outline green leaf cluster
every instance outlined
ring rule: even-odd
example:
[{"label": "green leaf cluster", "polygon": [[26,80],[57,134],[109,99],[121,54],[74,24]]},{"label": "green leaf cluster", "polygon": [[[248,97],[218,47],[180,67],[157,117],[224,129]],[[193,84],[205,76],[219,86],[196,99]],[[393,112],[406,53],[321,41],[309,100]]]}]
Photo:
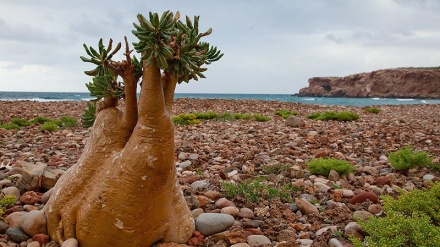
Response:
[{"label": "green leaf cluster", "polygon": [[85,111],[81,117],[83,127],[87,128],[92,126],[95,120],[96,116],[96,102],[94,101],[90,101],[92,102],[87,102],[87,107]]},{"label": "green leaf cluster", "polygon": [[359,115],[353,112],[347,111],[336,112],[332,111],[327,111],[322,113],[318,112],[317,112],[307,115],[307,118],[317,120],[327,121],[331,120],[336,121],[355,121],[359,119]]},{"label": "green leaf cluster", "polygon": [[298,112],[294,111],[290,111],[281,109],[276,111],[275,110],[275,115],[281,116],[284,119],[286,119],[292,115],[298,115]]},{"label": "green leaf cluster", "polygon": [[289,164],[275,164],[271,165],[263,166],[262,170],[264,174],[281,174],[285,172],[290,172],[291,165]]},{"label": "green leaf cluster", "polygon": [[440,216],[439,212],[440,208],[440,183],[435,183],[428,189],[420,190],[416,190],[409,192],[403,192],[396,200],[390,196],[384,196],[384,209],[386,213],[386,217],[378,217],[372,216],[366,221],[359,222],[363,228],[368,234],[362,243],[358,238],[351,237],[350,239],[356,247],[361,247],[365,246],[376,247],[424,246],[429,247],[440,246]]},{"label": "green leaf cluster", "polygon": [[133,23],[135,29],[131,32],[138,38],[139,42],[133,44],[137,52],[142,54],[141,60],[146,60],[148,66],[154,58],[159,68],[172,73],[179,83],[183,81],[188,82],[192,79],[205,78],[204,73],[207,69],[201,66],[211,63],[220,59],[224,55],[216,47],[212,47],[208,43],[200,41],[202,37],[206,36],[212,33],[212,29],[202,33],[199,32],[199,16],[195,16],[192,21],[187,15],[185,24],[180,19],[180,15],[178,11],[174,17],[172,11],[165,11],[159,19],[159,14],[150,12],[148,19],[139,13],[137,17],[140,24]]},{"label": "green leaf cluster", "polygon": [[265,122],[270,120],[271,118],[272,117],[262,115],[260,114],[254,114],[253,117],[256,121],[261,122]]},{"label": "green leaf cluster", "polygon": [[334,170],[340,174],[347,174],[355,170],[355,167],[349,162],[345,160],[340,160],[332,158],[317,158],[305,163],[307,166],[309,171],[313,174],[318,175],[328,176],[330,170]]},{"label": "green leaf cluster", "polygon": [[429,158],[428,153],[424,151],[416,151],[411,147],[406,147],[403,149],[401,149],[395,152],[390,153],[388,156],[388,160],[389,162],[395,169],[400,170],[404,170],[404,171],[420,166],[427,166],[431,164],[432,160],[433,159]]},{"label": "green leaf cluster", "polygon": [[292,201],[291,193],[295,189],[289,184],[285,185],[278,188],[272,185],[265,181],[261,177],[256,179],[249,179],[244,181],[240,183],[228,182],[224,182],[221,184],[222,188],[225,192],[228,197],[232,197],[241,196],[250,201],[256,203],[260,197],[261,198],[268,200],[275,198],[279,198],[283,201],[290,202]]}]

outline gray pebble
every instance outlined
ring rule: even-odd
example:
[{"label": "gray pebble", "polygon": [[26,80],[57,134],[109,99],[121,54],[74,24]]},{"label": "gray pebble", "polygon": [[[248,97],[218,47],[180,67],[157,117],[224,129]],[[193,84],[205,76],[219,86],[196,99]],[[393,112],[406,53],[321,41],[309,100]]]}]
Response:
[{"label": "gray pebble", "polygon": [[230,215],[226,214],[214,213],[203,213],[199,215],[199,216],[196,220],[196,230],[200,232],[201,234],[205,236],[209,236],[213,234],[221,232],[227,229],[234,224],[234,219],[235,218]]},{"label": "gray pebble", "polygon": [[25,233],[22,229],[18,227],[13,227],[15,228],[8,228],[10,229],[6,230],[6,234],[8,238],[9,239],[15,242],[19,243],[23,241],[26,241],[31,237]]}]

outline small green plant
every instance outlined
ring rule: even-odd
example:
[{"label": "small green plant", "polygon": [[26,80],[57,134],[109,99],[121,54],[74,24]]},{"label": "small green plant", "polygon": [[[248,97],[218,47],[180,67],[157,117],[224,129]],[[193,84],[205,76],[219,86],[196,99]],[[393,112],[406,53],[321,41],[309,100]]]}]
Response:
[{"label": "small green plant", "polygon": [[96,102],[88,102],[87,105],[87,109],[86,107],[85,111],[81,117],[82,122],[82,126],[85,128],[91,127],[94,123],[96,116]]},{"label": "small green plant", "polygon": [[68,127],[73,127],[77,126],[78,121],[76,120],[78,119],[68,116],[62,116],[59,120],[61,124],[60,128],[61,127],[65,128]]},{"label": "small green plant", "polygon": [[363,243],[358,239],[352,236],[350,239],[353,243],[355,247],[361,247],[365,246],[374,247],[390,247],[413,246],[422,246],[431,247],[440,246],[440,227],[431,224],[429,217],[422,213],[414,212],[409,216],[397,212],[389,211],[386,217],[377,218],[375,217],[370,217],[368,221],[360,221],[359,223],[368,234],[365,238]]},{"label": "small green plant", "polygon": [[247,120],[251,119],[251,115],[247,114],[243,114],[239,113],[238,114],[234,114],[233,117],[234,119],[239,120]]},{"label": "small green plant", "polygon": [[218,116],[217,120],[220,121],[230,121],[234,120],[234,118],[232,114],[233,113],[226,112]]},{"label": "small green plant", "polygon": [[52,121],[48,122],[47,122],[40,126],[40,131],[47,131],[52,132],[57,130],[58,128],[58,127],[57,123],[56,123]]},{"label": "small green plant", "polygon": [[21,127],[25,127],[31,125],[32,123],[27,121],[27,120],[19,118],[12,118],[11,123],[14,124],[15,124]]},{"label": "small green plant", "polygon": [[10,123],[2,123],[4,124],[0,124],[0,128],[7,129],[7,130],[16,129],[20,128],[20,126],[16,124]]},{"label": "small green plant", "polygon": [[334,234],[331,234],[335,237],[343,237],[344,235],[343,231],[339,230],[336,231],[332,233]]},{"label": "small green plant", "polygon": [[408,192],[401,191],[401,195],[396,199],[390,196],[383,196],[382,198],[384,202],[384,210],[388,212],[389,211],[393,211],[401,213],[407,216],[411,216],[412,212],[419,212],[425,214],[430,217],[431,221],[437,225],[440,225],[440,183],[433,183],[429,189],[415,190]]},{"label": "small green plant", "polygon": [[332,111],[328,111],[326,112],[322,112],[324,113],[317,112],[307,115],[307,118],[317,120],[327,121],[331,120],[336,121],[355,121],[359,119],[359,115],[353,112],[347,111],[336,112]]},{"label": "small green plant", "polygon": [[290,171],[291,165],[289,164],[276,164],[272,165],[264,166],[262,169],[263,173],[268,174],[280,174],[287,171],[288,172]]},{"label": "small green plant", "polygon": [[257,202],[259,197],[269,200],[277,197],[284,201],[291,202],[292,200],[291,193],[289,185],[283,186],[280,188],[276,188],[275,186],[271,185],[259,178],[256,179],[252,179],[246,180],[241,183],[236,184],[231,182],[225,182],[221,184],[222,187],[228,197],[241,196],[248,200],[252,202]]},{"label": "small green plant", "polygon": [[197,119],[196,115],[192,114],[181,114],[174,117],[173,116],[173,121],[175,125],[192,125],[200,123],[201,121]]},{"label": "small green plant", "polygon": [[349,161],[344,160],[340,160],[332,158],[328,158],[326,159],[322,158],[318,158],[310,161],[306,163],[309,171],[313,174],[318,175],[328,176],[329,172],[333,169],[334,170],[340,174],[347,174],[351,172],[355,169],[353,165],[351,165]]},{"label": "small green plant", "polygon": [[404,170],[404,171],[420,166],[427,166],[431,164],[432,160],[432,159],[428,157],[428,153],[423,151],[416,151],[411,147],[406,147],[403,149],[401,149],[395,152],[390,153],[388,156],[388,160],[391,165],[397,170]]},{"label": "small green plant", "polygon": [[370,113],[379,114],[381,111],[381,109],[376,107],[368,107],[364,109],[365,114],[366,113]]},{"label": "small green plant", "polygon": [[50,118],[44,117],[42,116],[38,116],[31,121],[31,122],[35,124],[43,124],[47,122],[52,121]]},{"label": "small green plant", "polygon": [[281,109],[275,112],[275,115],[281,116],[284,119],[286,119],[292,115],[298,115],[298,112],[294,111],[290,111]]},{"label": "small green plant", "polygon": [[256,121],[261,122],[265,122],[270,120],[271,118],[269,116],[265,116],[260,114],[254,114],[253,117]]},{"label": "small green plant", "polygon": [[4,196],[3,199],[0,200],[0,206],[4,207],[5,206],[9,206],[14,205],[16,201],[16,197],[14,196]]},{"label": "small green plant", "polygon": [[212,111],[207,111],[209,112],[201,113],[194,113],[194,114],[196,117],[196,119],[200,119],[207,120],[215,119],[219,116],[218,115],[217,113]]}]

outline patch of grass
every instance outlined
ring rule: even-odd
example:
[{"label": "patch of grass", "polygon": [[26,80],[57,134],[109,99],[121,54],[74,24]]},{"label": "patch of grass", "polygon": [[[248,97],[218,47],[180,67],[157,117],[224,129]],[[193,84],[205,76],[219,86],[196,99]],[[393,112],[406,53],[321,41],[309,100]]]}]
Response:
[{"label": "patch of grass", "polygon": [[14,124],[15,124],[21,127],[25,127],[31,125],[32,123],[24,119],[18,118],[12,118],[11,123]]},{"label": "patch of grass", "polygon": [[57,123],[56,123],[52,121],[48,122],[47,122],[41,125],[39,129],[41,130],[39,131],[47,131],[52,132],[57,130],[58,128],[58,127]]},{"label": "patch of grass", "polygon": [[269,116],[265,116],[260,114],[254,114],[253,117],[256,121],[261,122],[265,122],[270,120],[271,118]]},{"label": "patch of grass", "polygon": [[347,111],[336,112],[332,111],[328,111],[326,112],[322,112],[324,113],[317,112],[307,115],[307,118],[315,120],[330,121],[330,120],[337,121],[355,121],[359,119],[359,115],[353,112]]},{"label": "patch of grass", "polygon": [[405,171],[419,166],[428,166],[432,163],[432,159],[428,157],[428,153],[423,151],[416,151],[411,147],[406,147],[403,149],[401,149],[395,152],[390,153],[388,156],[388,160],[391,165],[397,170],[401,170]]},{"label": "patch of grass", "polygon": [[52,121],[50,118],[44,117],[42,116],[38,116],[31,121],[31,122],[35,124],[43,124],[47,122]]},{"label": "patch of grass", "polygon": [[59,120],[61,125],[60,127],[64,128],[69,127],[73,127],[77,126],[78,123],[77,119],[69,116],[62,116]]},{"label": "patch of grass", "polygon": [[269,184],[261,179],[257,178],[258,179],[252,179],[246,180],[241,183],[236,184],[231,182],[225,182],[221,184],[222,187],[228,197],[232,197],[241,196],[248,200],[252,202],[257,202],[259,198],[263,198],[269,200],[277,197],[278,198],[283,201],[290,202],[292,201],[291,193],[292,189],[292,185],[290,184],[285,185],[279,188]]},{"label": "patch of grass", "polygon": [[365,114],[366,113],[370,113],[379,114],[381,111],[381,109],[376,107],[368,107],[364,109]]},{"label": "patch of grass", "polygon": [[262,169],[263,173],[268,174],[280,174],[287,171],[288,172],[290,172],[291,165],[289,164],[273,164],[275,165],[264,166]]},{"label": "patch of grass", "polygon": [[201,113],[194,113],[194,114],[196,117],[196,119],[200,119],[207,120],[215,119],[219,116],[218,115],[217,113],[212,111],[207,111],[209,112]]},{"label": "patch of grass", "polygon": [[355,167],[345,160],[340,160],[332,158],[328,158],[326,159],[322,158],[318,158],[312,160],[308,162],[306,162],[308,169],[312,174],[319,175],[328,176],[329,172],[333,169],[334,170],[340,174],[347,174],[353,171],[354,171]]},{"label": "patch of grass", "polygon": [[293,115],[298,115],[298,112],[294,111],[290,111],[281,109],[276,111],[275,110],[275,115],[281,116],[283,119],[287,119],[289,117]]},{"label": "patch of grass", "polygon": [[174,117],[173,116],[173,121],[175,125],[192,125],[200,123],[201,121],[197,119],[196,115],[192,114],[181,114]]},{"label": "patch of grass", "polygon": [[234,119],[239,120],[248,120],[252,118],[253,117],[249,114],[245,114],[237,113],[238,114],[234,114],[233,117]]},{"label": "patch of grass", "polygon": [[16,124],[10,123],[2,123],[4,124],[0,124],[0,128],[7,129],[7,130],[16,129],[20,128],[20,126]]}]

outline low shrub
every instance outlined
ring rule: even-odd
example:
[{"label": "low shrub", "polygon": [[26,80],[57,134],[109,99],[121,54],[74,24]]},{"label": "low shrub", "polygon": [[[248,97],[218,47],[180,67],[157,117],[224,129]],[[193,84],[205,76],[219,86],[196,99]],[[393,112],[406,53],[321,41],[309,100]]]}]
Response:
[{"label": "low shrub", "polygon": [[281,109],[275,112],[275,115],[281,116],[284,119],[286,119],[292,115],[298,115],[298,112],[294,111],[290,111]]},{"label": "low shrub", "polygon": [[34,118],[31,122],[35,124],[43,124],[47,122],[52,121],[50,118],[40,116],[36,116],[38,117]]},{"label": "low shrub", "polygon": [[433,247],[440,246],[440,227],[431,224],[429,217],[422,213],[414,212],[409,216],[397,212],[389,211],[386,217],[377,218],[375,217],[370,217],[368,221],[360,221],[359,223],[368,234],[365,238],[363,243],[358,239],[354,237],[349,237],[355,247],[361,247],[365,246],[372,247],[391,247],[414,246],[420,246]]},{"label": "low shrub", "polygon": [[193,114],[197,117],[195,118],[198,119],[209,120],[214,119],[218,117],[218,114],[217,113],[212,111],[207,111],[209,112],[201,113],[195,113]]},{"label": "low shrub", "polygon": [[364,109],[365,114],[366,113],[370,113],[379,114],[381,111],[381,109],[376,107],[368,107]]},{"label": "low shrub", "polygon": [[250,179],[246,180],[241,183],[236,184],[232,182],[225,182],[221,184],[222,187],[228,197],[242,196],[247,200],[256,203],[260,197],[264,199],[269,200],[278,197],[281,201],[292,202],[291,191],[293,190],[291,184],[288,184],[279,188],[264,181],[260,178],[255,179]]},{"label": "low shrub", "polygon": [[291,165],[289,164],[276,164],[272,165],[264,166],[262,169],[263,173],[268,174],[280,174],[284,172],[290,172]]},{"label": "low shrub", "polygon": [[437,225],[439,225],[440,221],[440,183],[435,183],[429,189],[419,190],[415,190],[408,192],[401,191],[401,195],[396,199],[390,196],[383,196],[382,198],[384,201],[384,207],[385,211],[393,211],[401,213],[407,216],[411,216],[412,212],[420,212],[430,217],[431,221]]},{"label": "low shrub", "polygon": [[239,120],[247,120],[251,119],[252,116],[249,114],[243,114],[237,113],[239,114],[234,114],[233,117],[234,119]]},{"label": "low shrub", "polygon": [[332,158],[328,158],[326,159],[322,158],[318,158],[310,161],[306,163],[309,171],[313,174],[318,175],[328,176],[330,170],[334,170],[340,174],[347,174],[353,171],[354,171],[355,167],[345,160],[340,160]]},{"label": "low shrub", "polygon": [[12,118],[11,123],[14,124],[15,124],[21,127],[25,127],[31,125],[32,123],[24,119],[18,118]]},{"label": "low shrub", "polygon": [[324,113],[317,112],[307,115],[307,118],[317,120],[328,121],[332,120],[337,121],[355,121],[359,119],[359,115],[353,112],[347,111],[336,112],[332,111],[328,111],[326,112],[322,112]]},{"label": "low shrub", "polygon": [[76,120],[78,119],[68,116],[62,116],[59,120],[59,121],[61,125],[60,127],[64,128],[69,127],[73,127],[77,126],[78,121]]},{"label": "low shrub", "polygon": [[51,121],[47,122],[40,126],[40,131],[47,131],[52,132],[57,130],[58,128],[58,127],[57,123],[53,122],[54,121]]},{"label": "low shrub", "polygon": [[4,124],[0,124],[0,128],[6,129],[8,130],[20,128],[20,126],[16,124],[10,123],[2,123]]},{"label": "low shrub", "polygon": [[270,120],[271,118],[269,116],[265,116],[260,114],[254,114],[253,117],[256,121],[261,122],[265,122]]},{"label": "low shrub", "polygon": [[225,112],[225,113],[219,115],[217,119],[215,120],[222,121],[230,121],[234,120],[234,118],[233,114],[229,112]]},{"label": "low shrub", "polygon": [[368,246],[372,247],[387,246],[391,247],[410,246],[440,246],[440,212],[440,183],[431,184],[431,188],[422,190],[414,190],[410,192],[403,192],[396,200],[390,196],[383,196],[384,203],[385,217],[378,217],[372,216],[366,221],[360,221],[359,223],[368,234],[362,243],[358,238],[349,237],[356,247]]},{"label": "low shrub", "polygon": [[174,117],[173,116],[173,120],[174,124],[179,125],[192,125],[200,123],[201,121],[197,119],[196,115],[192,114],[181,114]]},{"label": "low shrub", "polygon": [[432,159],[428,157],[428,153],[423,151],[416,151],[411,147],[406,147],[403,149],[401,149],[395,152],[390,153],[388,156],[388,160],[391,165],[397,170],[404,170],[404,171],[420,166],[427,166],[431,164],[432,160]]}]

